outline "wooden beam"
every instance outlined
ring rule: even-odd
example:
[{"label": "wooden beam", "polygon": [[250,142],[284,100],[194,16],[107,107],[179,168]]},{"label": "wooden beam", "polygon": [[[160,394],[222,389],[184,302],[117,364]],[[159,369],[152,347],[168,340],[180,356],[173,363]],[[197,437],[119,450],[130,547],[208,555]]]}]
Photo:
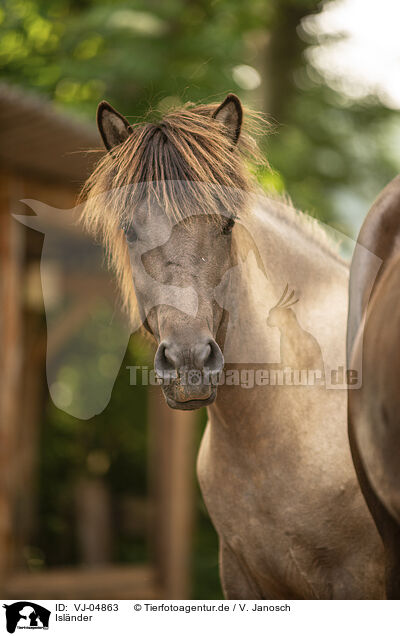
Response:
[{"label": "wooden beam", "polygon": [[8,580],[2,591],[2,599],[19,599],[28,598],[32,600],[41,599],[59,600],[80,599],[96,600],[101,599],[111,600],[116,599],[160,599],[165,598],[165,592],[157,583],[157,575],[152,567],[144,566],[114,566],[87,568],[67,568],[50,570],[34,573],[14,573]]},{"label": "wooden beam", "polygon": [[52,182],[51,180],[43,178],[36,178],[23,177],[25,198],[29,198],[37,200],[54,207],[59,208],[71,209],[75,207],[77,203],[77,195],[79,188],[77,183],[75,188],[69,184],[61,186]]},{"label": "wooden beam", "polygon": [[165,402],[159,387],[149,387],[149,407],[148,422],[151,438],[151,463],[153,470],[151,483],[155,502],[154,508],[155,512],[153,536],[157,562],[160,572],[162,584],[165,588],[168,599],[186,599],[190,597],[191,561],[194,512],[195,434],[195,427],[198,420],[198,411],[180,411],[170,409]]},{"label": "wooden beam", "polygon": [[18,183],[6,174],[0,174],[0,354],[1,358],[0,373],[0,588],[13,562],[13,503],[18,467],[15,460],[16,456],[17,429],[19,421],[19,407],[22,398],[20,378],[22,369],[21,337],[22,333],[21,302],[22,272],[22,240],[24,228],[11,217],[12,202],[19,198]]},{"label": "wooden beam", "polygon": [[46,386],[44,380],[46,376],[46,332],[41,315],[24,312],[23,363],[24,371],[21,378],[23,395],[21,402],[20,419],[20,425],[18,429],[18,444],[16,456],[14,460],[18,470],[18,479],[15,496],[16,514],[13,531],[15,546],[15,567],[25,565],[26,556],[24,556],[23,548],[30,544],[37,521],[37,466],[39,458],[38,450],[40,431],[40,423],[43,416],[45,401]]}]

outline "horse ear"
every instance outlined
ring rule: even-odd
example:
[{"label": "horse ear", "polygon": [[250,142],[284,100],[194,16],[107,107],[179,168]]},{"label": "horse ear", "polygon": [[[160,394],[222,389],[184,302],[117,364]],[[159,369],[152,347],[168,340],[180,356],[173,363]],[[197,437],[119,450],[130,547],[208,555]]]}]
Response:
[{"label": "horse ear", "polygon": [[235,146],[240,135],[243,117],[243,112],[241,103],[238,97],[233,94],[228,94],[224,101],[218,107],[213,114],[213,118],[220,122],[225,126],[227,135]]},{"label": "horse ear", "polygon": [[108,151],[112,150],[116,146],[124,142],[128,138],[131,133],[131,128],[128,121],[106,101],[102,101],[98,106],[97,113],[97,122],[98,128],[105,146]]}]

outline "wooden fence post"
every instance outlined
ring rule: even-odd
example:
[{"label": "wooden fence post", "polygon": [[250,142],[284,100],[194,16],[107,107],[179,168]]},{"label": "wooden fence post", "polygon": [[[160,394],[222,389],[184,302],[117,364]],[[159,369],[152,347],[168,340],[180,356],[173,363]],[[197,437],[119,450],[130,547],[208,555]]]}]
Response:
[{"label": "wooden fence post", "polygon": [[0,356],[1,360],[0,373],[0,590],[3,586],[5,578],[13,563],[13,534],[14,494],[18,469],[16,458],[17,431],[20,405],[23,398],[20,394],[21,386],[21,336],[22,254],[22,238],[24,229],[11,217],[11,209],[16,182],[4,174],[0,174]]},{"label": "wooden fence post", "polygon": [[150,463],[153,467],[152,489],[155,500],[155,517],[153,521],[156,537],[154,542],[157,564],[161,574],[161,580],[167,599],[190,599],[190,581],[194,502],[195,427],[198,420],[197,411],[174,411],[167,406],[159,387],[148,387],[149,405],[148,423],[150,431],[152,456]]}]

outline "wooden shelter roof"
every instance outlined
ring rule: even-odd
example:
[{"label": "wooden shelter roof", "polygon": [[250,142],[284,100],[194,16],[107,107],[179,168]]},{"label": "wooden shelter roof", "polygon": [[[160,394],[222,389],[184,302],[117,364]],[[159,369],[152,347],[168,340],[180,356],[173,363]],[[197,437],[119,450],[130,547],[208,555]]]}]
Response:
[{"label": "wooden shelter roof", "polygon": [[89,174],[100,154],[84,152],[90,149],[101,149],[100,138],[95,126],[82,121],[74,116],[58,110],[46,100],[4,83],[0,83],[0,164],[3,168],[27,175],[44,177],[48,180],[60,181],[66,186],[74,186],[78,188]]}]

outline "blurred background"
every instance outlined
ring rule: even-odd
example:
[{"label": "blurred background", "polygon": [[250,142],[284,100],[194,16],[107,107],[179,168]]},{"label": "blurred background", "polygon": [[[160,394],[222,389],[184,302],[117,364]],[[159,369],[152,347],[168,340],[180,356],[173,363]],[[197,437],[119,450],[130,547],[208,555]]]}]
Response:
[{"label": "blurred background", "polygon": [[[227,92],[236,92],[244,103],[266,114],[274,129],[260,142],[273,170],[258,170],[257,177],[266,191],[287,192],[296,206],[354,238],[369,207],[383,186],[400,171],[400,71],[399,8],[395,0],[374,0],[251,0],[132,0],[124,3],[107,0],[2,0],[0,7],[0,331],[2,360],[0,390],[0,595],[4,598],[221,598],[218,570],[217,539],[195,481],[195,456],[205,422],[205,412],[188,416],[166,410],[159,389],[129,385],[128,365],[152,364],[152,346],[137,335],[131,337],[106,410],[84,421],[65,413],[84,377],[95,371],[107,379],[115,373],[118,324],[104,332],[116,310],[114,296],[103,291],[110,283],[105,272],[87,267],[82,258],[61,272],[55,251],[39,269],[44,235],[17,223],[9,213],[28,214],[23,198],[37,199],[57,208],[73,208],[80,188],[100,154],[81,152],[101,147],[94,123],[97,103],[105,98],[132,121],[156,116],[187,101],[221,101]],[[43,276],[54,289],[54,307],[61,297],[70,299],[57,320],[57,331],[48,342],[42,291]],[[70,362],[61,354],[79,333],[81,351],[97,333],[104,347],[97,357]],[[81,255],[91,249],[87,240],[48,215],[46,222],[67,241],[78,241]],[[50,398],[46,375],[46,352],[56,363],[56,377],[50,390],[58,395],[58,409]]]}]

